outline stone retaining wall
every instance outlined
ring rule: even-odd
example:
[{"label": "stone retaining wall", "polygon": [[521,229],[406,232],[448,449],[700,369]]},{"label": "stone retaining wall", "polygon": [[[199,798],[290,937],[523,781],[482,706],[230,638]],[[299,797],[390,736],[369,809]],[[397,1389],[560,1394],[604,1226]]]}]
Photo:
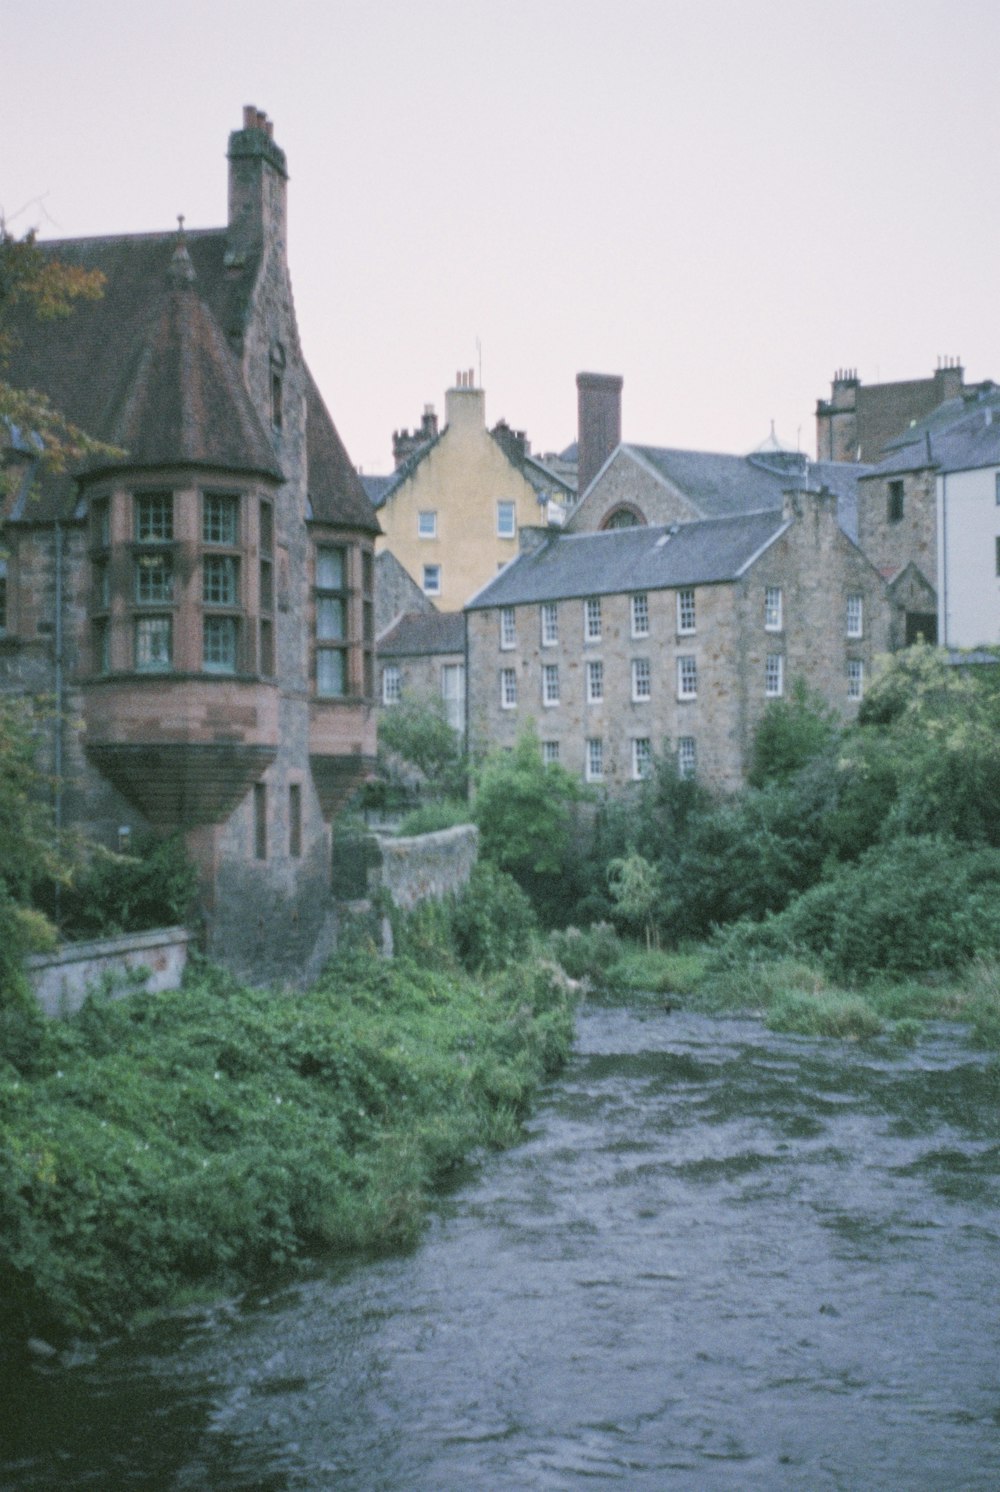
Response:
[{"label": "stone retaining wall", "polygon": [[[80,1009],[91,989],[99,986],[106,980],[117,980],[119,987],[111,990],[112,997],[120,997],[141,988],[154,993],[178,987],[186,964],[190,936],[185,928],[173,927],[84,942],[63,945],[55,953],[29,956],[25,961],[26,973],[44,1013],[52,1017],[69,1015]],[[141,981],[137,972],[129,980],[124,977],[141,970],[145,972]]]},{"label": "stone retaining wall", "polygon": [[449,829],[410,838],[376,836],[381,864],[370,872],[369,880],[372,893],[380,886],[385,889],[396,906],[407,911],[424,900],[441,898],[462,889],[468,880],[478,856],[478,828],[473,825],[460,825]]}]

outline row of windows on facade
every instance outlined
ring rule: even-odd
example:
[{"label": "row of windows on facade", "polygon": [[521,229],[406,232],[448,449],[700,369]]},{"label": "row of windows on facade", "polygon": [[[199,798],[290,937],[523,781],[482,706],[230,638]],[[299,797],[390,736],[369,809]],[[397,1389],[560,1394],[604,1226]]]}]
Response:
[{"label": "row of windows on facade", "polygon": [[[653,765],[653,750],[651,737],[633,737],[630,741],[630,769],[632,779],[638,781],[649,776]],[[584,776],[587,781],[596,783],[605,779],[605,750],[603,737],[587,737],[584,744]],[[676,757],[678,774],[685,778],[695,776],[697,768],[696,739],[692,736],[682,736],[677,740]],[[561,742],[544,738],[541,742],[542,760],[547,765],[561,765]]]},{"label": "row of windows on facade", "polygon": [[[273,507],[260,500],[256,606],[247,607],[242,583],[246,570],[242,524],[243,500],[237,493],[202,493],[201,540],[202,670],[214,674],[254,670],[249,648],[247,608],[259,612],[257,666],[265,677],[275,672],[274,639]],[[157,492],[134,495],[131,600],[133,636],[132,665],[139,672],[163,672],[174,667],[174,614],[155,610],[175,603],[175,508],[173,492]],[[351,591],[349,546],[317,544],[315,549],[314,638],[316,693],[323,697],[342,697],[350,692]],[[109,502],[98,500],[92,508],[92,620],[95,661],[99,673],[111,670],[111,531]],[[363,692],[370,695],[373,689],[374,569],[372,553],[362,550],[361,616]]]},{"label": "row of windows on facade", "polygon": [[[694,635],[697,630],[697,605],[695,588],[686,588],[676,592],[676,628],[678,635]],[[778,586],[766,586],[763,600],[763,626],[766,631],[779,632],[784,629],[783,590]],[[601,642],[603,633],[602,601],[600,597],[590,597],[582,602],[583,638],[586,643]],[[634,640],[651,635],[648,593],[635,593],[630,598],[630,631]],[[538,608],[541,646],[556,646],[559,642],[559,603],[546,601]],[[863,637],[863,598],[861,594],[851,594],[846,599],[845,636],[856,639]],[[517,646],[517,618],[515,606],[500,607],[499,618],[499,637],[501,650],[509,650]]]},{"label": "row of windows on facade", "polygon": [[[676,698],[681,701],[695,700],[698,696],[698,661],[692,654],[676,658]],[[653,672],[651,660],[644,658],[631,659],[631,699],[633,703],[645,703],[652,699]],[[785,683],[784,654],[769,654],[764,661],[764,697],[770,699],[783,698]],[[585,665],[586,703],[594,705],[602,703],[605,697],[605,668],[602,660],[589,660]],[[562,703],[559,664],[543,664],[541,671],[541,701],[544,707],[555,707]],[[515,668],[501,668],[499,679],[501,708],[514,710],[518,703],[518,676]],[[864,667],[861,659],[847,659],[847,699],[859,700],[863,695]]]},{"label": "row of windows on facade", "polygon": [[[501,500],[496,503],[496,535],[500,538],[512,539],[516,537],[516,507],[513,501]],[[439,538],[438,515],[437,510],[420,510],[417,515],[417,534],[420,539],[433,540]]]}]

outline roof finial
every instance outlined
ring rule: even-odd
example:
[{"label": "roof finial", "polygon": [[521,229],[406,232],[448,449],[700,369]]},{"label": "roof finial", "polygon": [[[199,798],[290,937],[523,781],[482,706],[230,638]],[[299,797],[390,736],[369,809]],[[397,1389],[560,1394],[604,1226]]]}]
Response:
[{"label": "roof finial", "polygon": [[168,272],[168,277],[176,285],[193,282],[195,278],[195,270],[187,246],[184,225],[185,219],[183,214],[177,214],[178,228],[177,237]]}]

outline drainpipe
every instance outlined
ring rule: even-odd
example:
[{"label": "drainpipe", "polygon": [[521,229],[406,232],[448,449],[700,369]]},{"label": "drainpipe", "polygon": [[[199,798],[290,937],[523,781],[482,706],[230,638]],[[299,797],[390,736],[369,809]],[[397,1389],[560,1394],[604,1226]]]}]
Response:
[{"label": "drainpipe", "polygon": [[939,570],[939,629],[938,646],[947,646],[948,623],[947,558],[947,473],[942,473],[941,478],[941,516],[938,566]]}]

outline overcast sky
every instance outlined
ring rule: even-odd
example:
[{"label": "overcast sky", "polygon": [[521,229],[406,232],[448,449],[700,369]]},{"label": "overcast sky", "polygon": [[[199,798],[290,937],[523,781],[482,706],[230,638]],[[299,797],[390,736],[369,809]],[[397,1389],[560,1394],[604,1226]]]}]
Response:
[{"label": "overcast sky", "polygon": [[392,429],[413,426],[463,368],[481,369],[489,417],[526,429],[536,451],[560,449],[576,436],[575,374],[583,369],[624,375],[624,438],[641,443],[744,452],[766,438],[773,418],[780,439],[815,452],[814,407],[838,367],[856,367],[863,381],[928,377],[940,356],[961,355],[969,378],[1000,377],[1000,299],[987,267],[996,262],[1000,168],[999,0],[494,0],[107,0],[0,0],[0,208],[15,231],[38,225],[44,238],[172,229],[180,212],[193,229],[226,221],[226,139],[249,102],[269,113],[290,166],[290,265],[304,350],[354,461],[366,471],[390,470]]}]

